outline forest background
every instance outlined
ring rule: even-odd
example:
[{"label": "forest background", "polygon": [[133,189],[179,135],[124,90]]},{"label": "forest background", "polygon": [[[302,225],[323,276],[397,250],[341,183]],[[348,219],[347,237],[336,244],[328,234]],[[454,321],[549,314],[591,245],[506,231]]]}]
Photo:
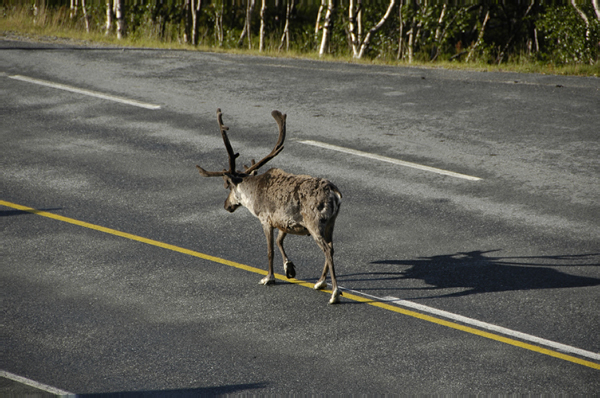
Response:
[{"label": "forest background", "polygon": [[514,1],[354,0],[23,0],[3,0],[0,31],[47,34],[98,41],[125,43],[129,45],[195,48],[207,51],[257,52],[273,55],[331,58],[355,61],[467,67],[502,67],[515,70],[600,76],[600,0],[568,1],[518,0]]}]

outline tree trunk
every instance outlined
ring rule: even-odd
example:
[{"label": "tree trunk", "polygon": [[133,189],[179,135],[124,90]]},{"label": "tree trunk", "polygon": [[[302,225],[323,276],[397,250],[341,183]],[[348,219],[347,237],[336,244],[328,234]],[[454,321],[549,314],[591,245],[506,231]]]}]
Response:
[{"label": "tree trunk", "polygon": [[442,8],[436,29],[434,37],[434,45],[432,49],[430,60],[433,61],[439,56],[441,43],[444,37],[445,30],[442,29],[445,15],[447,7],[447,4],[444,4]]},{"label": "tree trunk", "polygon": [[351,49],[352,49],[353,57],[357,57],[359,52],[360,40],[361,33],[360,30],[362,26],[361,22],[362,14],[362,0],[357,0],[355,5],[355,0],[349,0],[348,11],[348,32]]},{"label": "tree trunk", "polygon": [[[571,0],[571,3],[573,7],[574,7],[576,11],[583,20],[585,24],[586,28],[586,41],[590,39],[590,23],[588,18],[584,12],[578,7],[575,1],[576,0]],[[596,4],[593,5],[596,6]]]},{"label": "tree trunk", "polygon": [[370,43],[370,40],[373,34],[380,30],[383,25],[388,19],[395,4],[395,0],[390,0],[390,3],[384,15],[380,20],[375,26],[371,28],[362,41],[358,54],[356,58],[360,59],[364,54],[368,48]]},{"label": "tree trunk", "polygon": [[89,16],[87,12],[86,5],[86,0],[81,0],[81,5],[84,18],[86,33],[89,33],[90,31],[90,21]]},{"label": "tree trunk", "polygon": [[255,4],[255,0],[247,0],[246,14],[244,26],[242,33],[238,42],[238,46],[242,46],[245,36],[248,40],[248,48],[250,49],[252,48],[251,33],[251,23],[252,15]]},{"label": "tree trunk", "polygon": [[188,44],[191,40],[191,9],[190,1],[192,0],[183,0],[183,7],[182,11],[184,22],[184,31],[183,42]]},{"label": "tree trunk", "polygon": [[598,21],[600,21],[600,0],[592,0],[592,4]]},{"label": "tree trunk", "polygon": [[442,28],[445,15],[447,7],[447,4],[444,4],[441,12],[440,13],[440,17],[439,17],[434,39],[437,44],[441,40],[442,36],[441,37],[442,32]]},{"label": "tree trunk", "polygon": [[125,35],[125,21],[123,9],[123,0],[114,0],[115,10],[115,17],[117,21],[117,37],[118,39],[122,39]]},{"label": "tree trunk", "polygon": [[319,32],[321,29],[320,23],[321,21],[321,17],[326,5],[326,0],[321,0],[321,2],[317,15],[315,26],[315,43],[319,42],[318,41],[318,38]]},{"label": "tree trunk", "polygon": [[415,36],[416,31],[417,27],[416,15],[412,18],[411,24],[411,28],[408,33],[407,54],[409,63],[412,63],[414,58]]},{"label": "tree trunk", "polygon": [[104,34],[109,35],[112,29],[112,17],[113,17],[111,0],[106,0],[106,22],[105,26],[106,32]]},{"label": "tree trunk", "polygon": [[319,56],[323,56],[327,52],[329,51],[329,44],[331,32],[333,25],[333,15],[335,8],[334,0],[328,0],[327,12],[326,12],[321,43],[319,51]]},{"label": "tree trunk", "polygon": [[403,36],[404,26],[403,20],[402,13],[403,0],[399,0],[399,10],[398,14],[399,20],[399,32],[398,47],[397,60],[403,59],[404,54],[404,50],[403,46],[404,42]]},{"label": "tree trunk", "polygon": [[471,49],[468,54],[465,62],[470,62],[477,48],[481,43],[483,40],[483,38],[485,31],[486,26],[489,19],[490,12],[489,9],[488,9],[484,18],[481,29],[480,29],[477,41],[476,42]]},{"label": "tree trunk", "polygon": [[289,51],[290,37],[289,28],[290,20],[290,16],[292,12],[295,5],[295,0],[287,0],[286,7],[286,18],[283,32],[280,45],[277,51],[281,51],[282,48],[285,42],[286,45],[286,51]]},{"label": "tree trunk", "polygon": [[260,25],[259,46],[259,51],[263,53],[265,46],[265,14],[267,7],[266,0],[262,0],[262,2],[260,12]]},{"label": "tree trunk", "polygon": [[70,14],[69,12],[70,19],[74,19],[77,16],[78,0],[70,0]]},{"label": "tree trunk", "polygon": [[219,4],[215,4],[215,37],[220,46],[224,45],[223,44],[224,38],[223,19],[224,9],[224,5],[222,1],[220,1]]},{"label": "tree trunk", "polygon": [[199,34],[198,20],[200,12],[202,5],[202,0],[191,0],[192,21],[191,36],[191,40],[193,45],[198,45],[198,32]]}]

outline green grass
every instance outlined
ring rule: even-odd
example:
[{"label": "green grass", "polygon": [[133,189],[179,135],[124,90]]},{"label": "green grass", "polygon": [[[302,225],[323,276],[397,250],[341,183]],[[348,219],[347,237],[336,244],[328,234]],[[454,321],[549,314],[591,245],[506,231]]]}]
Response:
[{"label": "green grass", "polygon": [[67,9],[63,8],[52,12],[42,12],[35,20],[32,11],[25,8],[11,10],[4,8],[0,20],[0,37],[9,38],[13,37],[24,38],[31,41],[48,42],[63,40],[89,45],[93,44],[124,47],[154,48],[238,54],[245,55],[308,59],[336,62],[363,64],[403,66],[450,69],[472,71],[534,73],[560,75],[587,76],[600,77],[600,65],[575,64],[565,65],[545,64],[522,57],[515,61],[494,65],[483,62],[473,62],[469,63],[454,61],[417,62],[410,63],[393,59],[355,59],[348,55],[329,55],[320,58],[316,51],[310,52],[294,50],[288,51],[277,51],[278,41],[273,38],[269,40],[266,51],[260,53],[257,49],[233,48],[205,45],[193,46],[179,41],[175,34],[167,35],[168,39],[161,39],[151,32],[137,32],[131,36],[118,40],[114,34],[105,35],[99,21],[92,21],[91,33],[86,32],[81,18],[70,20]]}]

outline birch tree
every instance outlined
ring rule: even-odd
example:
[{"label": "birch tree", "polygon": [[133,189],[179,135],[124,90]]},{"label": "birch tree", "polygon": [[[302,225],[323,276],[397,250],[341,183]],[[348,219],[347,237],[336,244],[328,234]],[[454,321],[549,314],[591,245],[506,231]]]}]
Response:
[{"label": "birch tree", "polygon": [[262,0],[262,2],[260,12],[260,20],[259,41],[259,52],[263,52],[265,47],[265,15],[267,7],[266,0]]},{"label": "birch tree", "polygon": [[110,0],[106,0],[106,12],[105,35],[109,35],[112,29],[113,9],[112,1]]},{"label": "birch tree", "polygon": [[290,30],[289,32],[290,18],[291,14],[295,5],[295,0],[287,0],[286,5],[286,16],[285,23],[278,51],[280,52],[285,42],[286,47],[286,51],[289,51],[290,43]]},{"label": "birch tree", "polygon": [[219,46],[223,46],[224,36],[223,19],[224,9],[224,5],[223,0],[220,0],[213,3],[215,17],[215,21],[214,28],[215,38]]},{"label": "birch tree", "polygon": [[362,18],[363,14],[362,9],[362,0],[349,0],[349,20],[348,29],[351,40],[351,45],[353,53],[353,57],[359,59],[363,56],[369,47],[371,38],[373,34],[380,30],[389,17],[395,4],[395,0],[390,0],[387,10],[378,23],[371,28],[363,38],[362,31]]},{"label": "birch tree", "polygon": [[315,42],[316,43],[318,43],[319,35],[319,31],[323,30],[322,29],[321,23],[321,19],[323,12],[324,9],[326,8],[327,0],[321,0],[316,19],[314,36]]},{"label": "birch tree", "polygon": [[191,0],[183,0],[183,11],[184,27],[183,42],[188,44],[191,40],[191,3],[190,5]]},{"label": "birch tree", "polygon": [[487,23],[488,23],[490,16],[490,11],[488,8],[480,29],[479,30],[478,38],[477,40],[471,48],[467,56],[466,61],[467,63],[471,61],[472,60],[476,50],[481,44],[483,41],[483,39]]},{"label": "birch tree", "polygon": [[86,33],[90,33],[90,20],[86,5],[86,0],[81,0],[81,6],[83,14],[84,23],[85,25]]},{"label": "birch tree", "polygon": [[414,58],[415,38],[417,36],[418,22],[418,15],[417,4],[416,0],[411,0],[410,2],[413,13],[410,29],[408,33],[407,53],[408,57],[408,63],[412,63]]},{"label": "birch tree", "polygon": [[321,44],[319,50],[319,56],[323,56],[327,52],[329,51],[329,44],[332,30],[333,26],[333,16],[335,9],[335,5],[334,0],[328,0],[327,10],[325,16],[322,32]]},{"label": "birch tree", "polygon": [[185,25],[184,42],[194,45],[198,45],[198,19],[202,4],[202,0],[184,0],[183,8],[184,14]]},{"label": "birch tree", "polygon": [[402,9],[403,7],[403,0],[399,0],[398,15],[399,20],[398,49],[397,55],[396,59],[398,60],[403,59],[404,53],[404,41],[403,36],[404,26]]},{"label": "birch tree", "polygon": [[[586,41],[590,40],[591,32],[591,28],[590,21],[588,17],[584,11],[578,6],[575,0],[571,0],[571,4],[574,8],[585,24],[586,30]],[[592,0],[592,5],[596,16],[599,22],[600,20],[600,0]]]},{"label": "birch tree", "polygon": [[350,44],[352,49],[353,55],[356,58],[359,51],[359,47],[362,40],[362,13],[363,9],[362,4],[362,0],[349,0],[348,11],[348,32],[350,39]]},{"label": "birch tree", "polygon": [[598,21],[600,21],[600,0],[592,0],[592,4]]},{"label": "birch tree", "polygon": [[198,21],[200,13],[202,6],[202,0],[191,0],[192,22],[191,39],[193,45],[197,45],[199,40],[198,41],[198,36],[199,30]]},{"label": "birch tree", "polygon": [[70,11],[69,13],[70,19],[74,19],[77,16],[78,0],[70,0]]},{"label": "birch tree", "polygon": [[440,51],[440,47],[444,37],[445,30],[442,29],[447,8],[447,4],[443,4],[442,10],[441,10],[439,19],[438,20],[434,38],[434,45],[432,49],[431,56],[430,60],[435,60],[438,56]]},{"label": "birch tree", "polygon": [[123,0],[114,0],[115,13],[115,17],[117,21],[117,37],[118,39],[122,39],[125,35],[125,22],[123,6]]},{"label": "birch tree", "polygon": [[245,37],[247,37],[248,41],[248,48],[252,50],[251,31],[251,23],[252,15],[255,4],[255,0],[247,0],[246,7],[246,11],[244,27],[239,39],[238,46],[242,46]]},{"label": "birch tree", "polygon": [[78,0],[70,0],[70,10],[69,15],[70,19],[74,19],[77,17],[78,11],[79,6],[81,6],[86,33],[90,33],[90,20],[86,5],[86,0],[81,0],[80,4]]}]

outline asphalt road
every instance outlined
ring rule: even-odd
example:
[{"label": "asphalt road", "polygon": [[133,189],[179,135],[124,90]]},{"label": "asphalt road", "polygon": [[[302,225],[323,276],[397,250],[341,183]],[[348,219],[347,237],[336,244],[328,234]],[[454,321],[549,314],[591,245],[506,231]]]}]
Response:
[{"label": "asphalt road", "polygon": [[[262,393],[364,394],[593,393],[600,391],[600,336],[600,79],[386,67],[177,51],[100,48],[9,40],[0,41],[1,226],[2,370],[65,391],[80,394],[144,392],[159,395]],[[221,108],[241,164],[265,155],[275,143],[277,128],[269,113],[275,108],[289,115],[285,149],[269,166],[331,179],[344,194],[334,236],[336,269],[345,294],[340,305],[327,305],[328,294],[307,288],[303,282],[317,281],[324,257],[310,238],[289,236],[285,242],[300,282],[260,286],[257,269],[266,269],[266,246],[259,222],[243,208],[229,215],[222,206],[227,193],[219,179],[201,178],[194,165],[220,171],[227,162],[214,115]],[[489,324],[581,350],[575,353],[486,328]],[[395,159],[480,178],[475,181],[385,161]],[[365,156],[309,145],[308,140],[362,152]],[[380,304],[393,298],[427,306],[417,310],[396,303]],[[445,313],[486,323],[478,327]],[[72,92],[43,81],[89,91]],[[431,308],[447,312],[429,319]],[[276,272],[284,273],[276,252]],[[11,383],[3,382],[1,391],[11,391]],[[141,102],[123,104],[113,97]]]}]

